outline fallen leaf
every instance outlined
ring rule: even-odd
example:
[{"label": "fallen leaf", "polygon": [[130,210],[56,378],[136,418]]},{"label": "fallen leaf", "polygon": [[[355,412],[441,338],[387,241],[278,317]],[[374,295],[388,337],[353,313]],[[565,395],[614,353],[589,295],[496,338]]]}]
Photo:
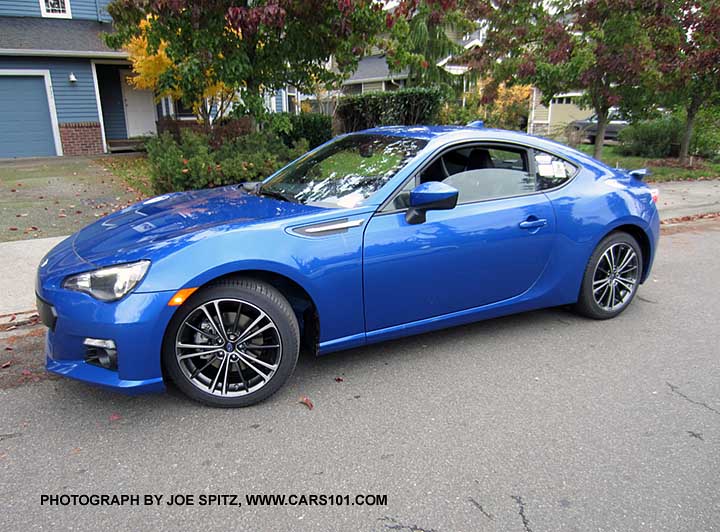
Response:
[{"label": "fallen leaf", "polygon": [[341,377],[335,377],[335,381],[338,382],[342,382],[345,380]]},{"label": "fallen leaf", "polygon": [[9,227],[8,229],[11,231],[16,231],[19,229],[16,227]]},{"label": "fallen leaf", "polygon": [[114,413],[110,415],[109,420],[112,421],[117,421],[121,419],[121,416],[119,415],[120,414]]},{"label": "fallen leaf", "polygon": [[314,408],[314,405],[310,398],[306,396],[302,396],[299,401],[299,403],[305,404],[310,411]]},{"label": "fallen leaf", "polygon": [[25,369],[20,373],[24,376],[31,376],[32,374],[33,373],[29,370]]},{"label": "fallen leaf", "polygon": [[13,351],[13,347],[9,346],[6,346],[5,349],[5,351]]},{"label": "fallen leaf", "polygon": [[10,316],[9,322],[15,321],[17,317],[16,314],[12,314],[11,318]]},{"label": "fallen leaf", "polygon": [[1,365],[0,367],[1,369],[5,369],[11,366],[12,365],[12,361],[8,361]]}]

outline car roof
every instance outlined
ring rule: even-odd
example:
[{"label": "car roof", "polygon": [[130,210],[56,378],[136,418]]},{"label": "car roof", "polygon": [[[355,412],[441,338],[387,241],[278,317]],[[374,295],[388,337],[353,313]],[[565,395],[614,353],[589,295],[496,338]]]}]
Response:
[{"label": "car roof", "polygon": [[541,137],[535,136],[520,132],[469,125],[464,126],[442,125],[436,126],[415,125],[411,126],[382,126],[355,132],[350,134],[372,134],[421,139],[435,146],[464,141],[487,141],[515,143],[532,147],[560,155],[574,162],[594,167],[602,171],[613,170],[606,165],[594,159],[588,155],[558,142]]}]

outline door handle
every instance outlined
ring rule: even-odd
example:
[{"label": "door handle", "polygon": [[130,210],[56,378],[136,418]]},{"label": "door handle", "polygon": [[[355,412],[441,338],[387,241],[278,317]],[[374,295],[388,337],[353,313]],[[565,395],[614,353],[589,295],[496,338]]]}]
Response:
[{"label": "door handle", "polygon": [[531,217],[524,221],[519,223],[519,227],[522,229],[536,229],[547,225],[547,219],[538,219],[534,217]]}]

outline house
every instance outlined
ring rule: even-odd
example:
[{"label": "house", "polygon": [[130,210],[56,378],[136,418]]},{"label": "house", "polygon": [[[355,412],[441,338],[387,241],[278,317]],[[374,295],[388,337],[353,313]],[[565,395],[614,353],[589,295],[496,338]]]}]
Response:
[{"label": "house", "polygon": [[408,74],[407,70],[397,73],[391,73],[385,55],[376,50],[377,54],[367,56],[361,59],[358,63],[358,67],[349,78],[343,81],[342,90],[343,95],[352,95],[375,91],[389,91],[404,87]]},{"label": "house", "polygon": [[101,33],[111,31],[110,19],[105,9],[108,0],[12,0],[0,2],[0,157],[96,154],[107,151],[114,143],[133,137],[154,132],[157,109],[152,92],[134,90],[127,82],[125,74],[129,74],[127,55],[107,47],[101,37]]},{"label": "house", "polygon": [[[195,121],[194,112],[169,98],[157,99],[152,91],[137,90],[127,81],[132,74],[127,53],[111,49],[104,44],[101,35],[112,31],[111,20],[106,9],[109,0],[0,0],[0,158],[15,157],[98,154],[133,147],[132,139],[156,134],[158,118],[167,116]],[[299,108],[297,91],[289,87],[268,96],[268,107],[274,111],[292,111]]]},{"label": "house", "polygon": [[541,91],[534,87],[530,100],[530,109],[527,132],[530,134],[547,137],[563,137],[568,124],[576,120],[584,120],[590,117],[593,113],[592,109],[580,106],[579,101],[583,94],[582,92],[571,92],[559,94],[553,97],[548,105],[543,104]]},{"label": "house", "polygon": [[[396,73],[391,72],[385,56],[379,49],[374,46],[369,55],[360,60],[357,68],[348,79],[343,81],[341,91],[343,95],[353,95],[376,91],[389,91],[396,90],[405,86],[408,75],[407,68]],[[466,50],[480,46],[482,42],[482,30],[477,30],[468,34],[460,34],[448,29],[450,38]],[[463,76],[470,70],[466,66],[453,64],[453,56],[448,56],[437,63],[440,67],[444,68],[447,72],[456,76]]]}]

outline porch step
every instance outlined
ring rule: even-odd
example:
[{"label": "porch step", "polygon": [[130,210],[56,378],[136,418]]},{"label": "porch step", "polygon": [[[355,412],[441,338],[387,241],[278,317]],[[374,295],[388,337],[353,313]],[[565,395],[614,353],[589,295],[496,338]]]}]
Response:
[{"label": "porch step", "polygon": [[118,152],[140,151],[144,151],[145,149],[144,145],[145,139],[121,139],[117,140],[107,140],[108,149],[111,153]]}]

